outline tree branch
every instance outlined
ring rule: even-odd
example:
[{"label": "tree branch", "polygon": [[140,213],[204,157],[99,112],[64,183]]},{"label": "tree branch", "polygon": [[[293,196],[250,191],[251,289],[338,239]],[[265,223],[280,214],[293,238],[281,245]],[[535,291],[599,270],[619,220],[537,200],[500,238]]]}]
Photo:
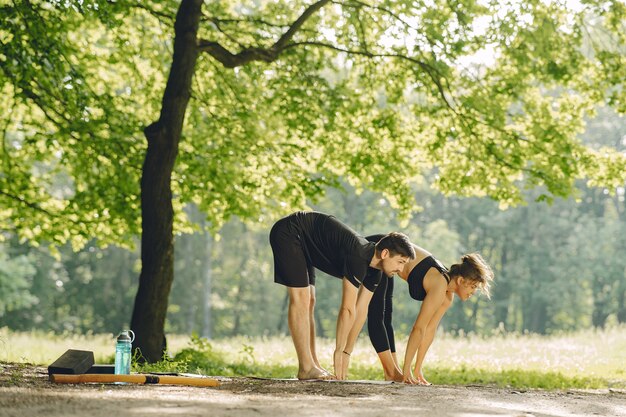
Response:
[{"label": "tree branch", "polygon": [[[469,120],[479,124],[482,124],[501,133],[504,136],[514,140],[527,142],[534,148],[542,153],[547,153],[547,151],[536,144],[521,136],[520,134],[503,129],[489,124],[473,116],[466,111],[457,113],[457,116],[461,124],[465,129],[468,135],[476,139],[476,143],[481,143],[481,139],[476,132],[467,122]],[[496,153],[493,148],[489,147],[487,151],[494,159],[503,165],[513,170],[517,170],[528,173],[532,176],[546,180],[546,176],[539,171],[523,166],[515,166],[507,161],[501,156]]]},{"label": "tree branch", "polygon": [[[359,55],[371,58],[392,58],[407,61],[417,65],[428,75],[436,87],[441,99],[450,110],[458,116],[460,115],[455,106],[446,95],[446,89],[443,83],[448,81],[442,76],[438,70],[427,63],[406,55],[386,53],[374,53],[367,50],[354,50],[342,48],[335,45],[314,41],[290,42],[295,34],[314,13],[330,2],[337,3],[331,0],[320,0],[307,8],[303,13],[275,43],[270,48],[253,47],[247,48],[238,53],[234,54],[217,42],[204,40],[199,40],[198,45],[199,51],[208,53],[227,68],[233,68],[244,65],[253,61],[259,61],[270,63],[276,60],[282,52],[290,48],[301,46],[313,46],[326,48],[352,55]],[[383,11],[412,29],[410,24],[389,10],[381,7],[373,6],[363,2],[353,0],[351,5],[356,8],[365,7]],[[216,25],[219,31],[222,30]]]},{"label": "tree branch", "polygon": [[0,195],[2,195],[16,201],[25,206],[32,209],[43,213],[50,217],[57,217],[56,215],[40,207],[38,204],[29,202],[22,198],[4,191],[5,190],[0,190]]},{"label": "tree branch", "polygon": [[446,96],[444,87],[439,77],[443,78],[435,68],[424,62],[414,58],[405,55],[397,54],[383,53],[379,54],[366,51],[346,49],[329,44],[313,41],[304,41],[286,45],[284,49],[295,47],[302,45],[309,45],[327,48],[353,55],[359,55],[371,58],[392,58],[407,61],[416,64],[425,72],[426,72],[434,83],[442,99],[448,108],[456,114],[459,114],[453,105]]},{"label": "tree branch", "polygon": [[[11,117],[7,117],[5,122],[2,128],[2,142],[3,160],[7,167],[7,171],[9,174],[9,178],[13,166],[12,161],[9,155],[9,152],[7,148],[7,135],[8,129],[12,119]],[[15,99],[12,95],[12,104],[9,112],[10,112],[12,115],[17,105],[17,101]]]},{"label": "tree branch", "polygon": [[264,25],[270,27],[279,28],[283,29],[290,26],[288,25],[282,25],[274,23],[261,19],[255,19],[251,18],[247,19],[222,19],[211,17],[206,17],[201,19],[202,22],[208,21],[215,24],[228,24],[232,23],[236,24],[241,23],[250,23]]},{"label": "tree branch", "polygon": [[418,29],[407,22],[398,15],[389,9],[381,6],[377,6],[371,5],[361,1],[355,0],[348,1],[344,2],[341,2],[334,0],[331,3],[343,6],[347,6],[355,8],[368,8],[384,12],[403,24],[408,27],[412,29],[417,31]]},{"label": "tree branch", "polygon": [[275,44],[272,48],[280,52],[284,47],[293,37],[296,32],[301,28],[305,21],[329,2],[331,0],[320,0],[307,8],[304,12],[293,24],[288,30]]},{"label": "tree branch", "polygon": [[150,7],[145,4],[137,3],[133,5],[131,1],[130,6],[132,7],[144,10],[155,17],[162,23],[166,24],[172,27],[175,20],[175,16],[168,14],[164,12],[158,11]]},{"label": "tree branch", "polygon": [[221,33],[227,38],[234,43],[240,47],[244,46],[240,43],[234,38],[223,30],[222,29],[220,25],[221,22],[217,19],[211,19],[211,21],[217,30]]},{"label": "tree branch", "polygon": [[252,47],[244,50],[236,54],[232,53],[218,43],[204,40],[199,40],[198,45],[199,51],[208,53],[228,68],[233,68],[244,65],[252,61],[261,61],[269,63],[275,61],[296,33],[304,24],[309,18],[325,5],[331,0],[320,0],[307,8],[302,14],[276,42],[276,43],[269,48]]},{"label": "tree branch", "polygon": [[[268,63],[275,61],[284,50],[302,45],[319,46],[354,55],[359,55],[374,58],[392,58],[405,60],[416,64],[425,71],[434,83],[443,101],[449,109],[458,114],[455,108],[446,95],[441,79],[445,79],[436,69],[422,61],[406,56],[398,54],[379,54],[358,50],[350,50],[319,42],[314,41],[290,42],[297,31],[302,27],[306,20],[332,0],[320,0],[307,8],[303,13],[278,40],[269,48],[253,47],[247,48],[236,54],[232,53],[217,42],[204,40],[199,40],[198,45],[199,51],[208,53],[227,68],[233,68],[244,65],[252,61],[262,61]],[[360,7],[374,7],[361,2],[354,2]],[[389,10],[383,9],[399,20],[406,24],[399,16],[393,15]]]}]

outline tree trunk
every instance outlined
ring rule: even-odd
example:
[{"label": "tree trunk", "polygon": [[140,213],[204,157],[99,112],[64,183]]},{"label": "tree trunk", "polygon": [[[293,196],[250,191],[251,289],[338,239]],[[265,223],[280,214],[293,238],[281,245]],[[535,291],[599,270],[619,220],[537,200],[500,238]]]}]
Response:
[{"label": "tree trunk", "polygon": [[277,331],[281,334],[286,334],[288,325],[287,323],[288,311],[289,299],[289,295],[287,291],[285,291],[281,311],[277,328]]},{"label": "tree trunk", "polygon": [[212,305],[211,301],[212,289],[212,237],[209,232],[205,232],[206,251],[206,255],[204,263],[204,284],[203,291],[204,295],[203,300],[203,317],[202,336],[208,339],[212,339]]},{"label": "tree trunk", "polygon": [[192,79],[198,55],[197,38],[198,25],[201,13],[202,0],[183,0],[176,15],[174,48],[172,64],[162,102],[161,114],[159,120],[147,127],[144,131],[148,144],[142,172],[141,185],[142,231],[141,249],[142,269],[131,322],[131,328],[135,333],[134,350],[140,350],[142,361],[155,362],[161,359],[165,350],[165,340],[164,327],[169,295],[173,278],[173,214],[171,184],[171,176],[178,151],[185,113],[190,97]]},{"label": "tree trunk", "polygon": [[608,300],[603,296],[601,295],[596,298],[594,296],[594,302],[593,304],[594,308],[592,312],[592,325],[597,328],[604,328],[606,324],[607,319],[609,315],[607,307]]},{"label": "tree trunk", "polygon": [[[599,328],[605,328],[607,318],[612,311],[611,305],[615,296],[614,287],[607,282],[605,277],[598,273],[593,279],[592,284],[593,303],[592,320],[592,326]],[[602,268],[605,272],[607,269],[606,265],[602,265]]]},{"label": "tree trunk", "polygon": [[[316,330],[316,336],[322,338],[326,338],[327,336],[322,324],[322,321],[319,313],[319,309],[316,308],[314,311],[315,324]],[[287,315],[288,317],[288,312]]]},{"label": "tree trunk", "polygon": [[530,315],[528,330],[541,334],[546,334],[547,310],[547,304],[542,300],[538,300],[537,302],[532,304]]},{"label": "tree trunk", "polygon": [[618,300],[617,321],[621,324],[626,323],[626,289],[621,289],[621,290],[618,296]]},{"label": "tree trunk", "polygon": [[[511,286],[508,280],[500,276],[498,283],[495,287],[493,293],[493,297],[495,301],[494,311],[495,323],[498,327],[502,323],[506,329],[510,329],[510,324],[508,323],[508,317],[510,301]],[[500,264],[500,271],[508,271],[508,249],[505,245],[502,249]]]}]

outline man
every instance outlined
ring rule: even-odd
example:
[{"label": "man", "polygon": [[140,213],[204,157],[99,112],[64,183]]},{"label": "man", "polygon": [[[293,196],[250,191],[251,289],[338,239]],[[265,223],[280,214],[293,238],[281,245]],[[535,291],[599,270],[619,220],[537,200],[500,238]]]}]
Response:
[{"label": "man", "polygon": [[[356,301],[363,293],[369,302],[377,282],[364,283],[364,289],[358,290],[371,267],[380,270],[386,275],[392,275],[402,270],[406,262],[415,257],[413,248],[407,236],[400,233],[389,233],[376,243],[370,242],[332,216],[317,212],[296,212],[280,220],[271,228],[270,239],[274,257],[275,282],[287,286],[290,299],[288,315],[289,327],[298,358],[298,379],[328,379],[333,377],[320,366],[316,353],[314,312],[315,298],[315,268],[335,277],[342,278],[343,284],[342,299],[337,321],[336,344],[333,361],[336,378],[346,379],[343,365],[347,338],[354,321]],[[382,274],[369,274],[379,278]]]}]

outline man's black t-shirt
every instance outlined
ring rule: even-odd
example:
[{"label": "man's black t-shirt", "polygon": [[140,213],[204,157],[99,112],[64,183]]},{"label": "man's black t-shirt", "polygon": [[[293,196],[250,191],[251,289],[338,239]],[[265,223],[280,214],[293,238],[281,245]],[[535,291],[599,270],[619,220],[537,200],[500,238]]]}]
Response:
[{"label": "man's black t-shirt", "polygon": [[328,274],[339,278],[346,277],[356,286],[360,285],[367,273],[369,265],[374,255],[375,243],[370,242],[333,216],[317,212],[296,212],[290,216],[291,223],[297,231],[308,262],[316,268]]}]

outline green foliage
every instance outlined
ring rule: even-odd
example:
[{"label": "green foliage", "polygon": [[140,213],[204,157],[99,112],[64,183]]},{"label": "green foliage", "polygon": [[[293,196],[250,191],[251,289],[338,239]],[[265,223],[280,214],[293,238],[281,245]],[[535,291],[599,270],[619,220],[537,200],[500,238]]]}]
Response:
[{"label": "green foliage", "polygon": [[22,255],[10,258],[5,251],[5,246],[0,244],[0,295],[0,317],[4,316],[7,312],[23,308],[28,308],[37,302],[37,298],[30,292],[30,283],[36,271],[30,256]]},{"label": "green foliage", "polygon": [[[626,350],[625,326],[617,326],[602,330],[588,330],[548,336],[513,334],[496,334],[490,337],[438,335],[427,359],[424,370],[426,378],[435,384],[456,385],[476,384],[515,388],[569,389],[574,388],[626,388],[625,354]],[[146,365],[133,362],[133,372],[198,373],[208,375],[218,375],[293,378],[297,371],[296,357],[289,337],[262,338],[232,338],[208,341],[203,338],[174,336],[170,338],[173,357],[165,356],[160,363]],[[94,351],[97,363],[113,363],[114,338],[110,334],[82,336],[72,335],[56,336],[51,333],[34,332],[22,333],[0,328],[0,346],[5,354],[0,361],[19,364],[28,363],[47,365],[67,350],[68,345]],[[360,340],[351,358],[349,377],[355,380],[362,379],[379,380],[384,377],[378,359],[368,341]],[[318,352],[323,365],[329,369],[334,340],[318,338]],[[402,349],[406,340],[401,338],[398,355],[402,358]]]},{"label": "green foliage", "polygon": [[[598,190],[582,188],[579,204],[572,200],[558,200],[551,206],[539,202],[504,211],[490,200],[444,198],[427,190],[416,190],[416,199],[427,208],[405,225],[397,220],[387,201],[378,194],[363,191],[359,196],[347,184],[344,191],[332,189],[313,207],[333,214],[363,234],[404,231],[418,244],[432,252],[447,265],[457,262],[462,253],[480,251],[495,269],[496,279],[491,301],[479,296],[465,303],[455,302],[441,324],[446,331],[490,334],[501,327],[506,331],[550,333],[605,325],[626,320],[626,288],[624,251],[625,247],[624,200]],[[204,233],[177,236],[175,263],[177,279],[173,284],[166,325],[167,333],[196,333],[217,338],[239,335],[268,336],[287,333],[285,289],[273,283],[271,249],[267,240],[270,223],[247,225],[239,221],[229,221],[217,239],[211,239]],[[132,305],[138,255],[112,247],[102,250],[90,246],[74,255],[70,248],[62,248],[60,262],[41,251],[31,251],[30,256],[38,271],[24,291],[39,300],[36,308],[15,308],[0,318],[0,324],[23,330],[34,328],[64,332],[117,332],[126,326]],[[316,316],[319,336],[333,337],[340,297],[338,280],[319,273],[317,279],[317,297]],[[396,279],[394,298],[394,325],[398,335],[406,335],[414,321],[421,305],[410,298],[404,282]],[[619,139],[620,130],[612,128],[597,133],[604,141]],[[29,247],[23,246],[11,252],[18,256],[29,252]],[[206,287],[207,273],[211,275],[211,287]],[[210,302],[208,317],[204,306]],[[527,198],[534,199],[540,192],[536,192]]]},{"label": "green foliage", "polygon": [[[154,71],[134,60],[126,59],[125,54],[135,52],[142,45],[128,42],[130,38],[145,39],[147,29],[125,30],[133,25],[118,26],[114,33],[93,19],[94,14],[87,12],[90,6],[67,2],[64,6],[43,2],[20,1],[0,7],[2,19],[2,44],[0,59],[3,63],[0,75],[3,108],[7,109],[2,121],[3,130],[2,173],[0,180],[2,207],[0,219],[5,229],[15,230],[19,236],[34,244],[43,241],[58,245],[71,242],[75,250],[81,248],[96,235],[102,244],[114,242],[131,245],[130,237],[139,233],[138,181],[144,147],[140,139],[142,119],[150,112],[148,85],[140,86],[138,79],[148,83],[153,77]],[[110,19],[110,15],[105,12],[102,19]]]},{"label": "green foliage", "polygon": [[27,367],[27,365],[25,364],[18,364],[14,367],[11,367],[10,375],[8,380],[7,383],[10,387],[12,385],[17,386],[19,385],[23,382],[24,378],[24,371]]},{"label": "green foliage", "polygon": [[549,390],[578,388],[583,389],[593,389],[604,388],[608,387],[608,382],[600,378],[574,377],[568,377],[556,372],[543,371],[507,370],[498,372],[489,370],[462,368],[458,369],[432,368],[426,367],[425,374],[429,381],[434,384],[457,385],[469,385],[474,384],[489,385],[508,388],[528,388]]},{"label": "green foliage", "polygon": [[[273,63],[254,61],[236,68],[226,68],[212,56],[202,53],[196,67],[193,90],[173,179],[177,230],[191,230],[182,208],[193,201],[205,215],[214,233],[232,216],[253,222],[260,218],[275,218],[318,199],[343,179],[358,190],[379,191],[404,220],[417,206],[411,189],[434,169],[438,173],[428,181],[444,193],[490,197],[506,205],[523,202],[523,187],[544,187],[539,200],[573,194],[577,178],[613,191],[625,182],[626,158],[612,149],[591,150],[576,138],[596,105],[606,103],[624,112],[624,5],[618,1],[588,1],[575,10],[559,2],[479,2],[468,0],[439,3],[408,0],[378,3],[358,2],[329,3],[307,19]],[[99,244],[132,245],[140,229],[139,182],[145,145],[142,128],[157,119],[171,53],[173,25],[179,2],[77,1],[53,2],[20,0],[0,6],[0,88],[4,112],[0,119],[4,141],[0,182],[0,224],[31,242],[70,243],[76,251],[96,236]],[[218,43],[233,53],[272,46],[311,2],[213,1],[204,5],[199,37]],[[482,63],[476,54],[486,55],[492,50],[493,63]]]},{"label": "green foliage", "polygon": [[[93,244],[76,253],[68,246],[60,248],[60,260],[54,259],[47,250],[34,249],[27,245],[20,245],[13,240],[5,247],[10,247],[10,258],[5,262],[0,262],[0,269],[13,266],[9,271],[10,275],[0,274],[0,288],[4,288],[5,279],[8,286],[0,295],[0,304],[9,303],[10,308],[4,315],[0,314],[0,325],[8,326],[16,330],[26,330],[37,329],[59,333],[117,333],[128,326],[136,285],[137,261],[138,255],[112,246],[104,250],[97,249]],[[11,304],[17,294],[23,298],[21,303]],[[18,293],[10,292],[9,288],[21,288]],[[25,263],[23,270],[14,267]]]},{"label": "green foliage", "polygon": [[[463,252],[478,250],[496,267],[495,299],[456,303],[442,323],[448,330],[488,332],[502,324],[507,330],[549,332],[626,321],[624,265],[624,188],[626,168],[623,151],[624,73],[624,5],[620,2],[587,1],[577,11],[555,2],[480,2],[465,0],[449,2],[403,1],[330,3],[309,19],[277,61],[227,69],[206,53],[199,58],[173,181],[176,231],[220,230],[210,249],[204,234],[177,235],[176,274],[167,323],[168,331],[191,332],[206,327],[218,337],[239,334],[261,335],[285,332],[284,297],[271,282],[271,256],[266,235],[274,219],[295,209],[310,207],[332,213],[364,234],[401,230],[450,265]],[[20,329],[39,327],[59,332],[120,331],[130,314],[138,255],[106,244],[133,246],[140,231],[139,180],[145,144],[141,129],[157,118],[171,54],[173,21],[179,2],[80,1],[16,1],[0,5],[0,91],[2,144],[0,174],[0,224],[14,253],[0,263],[11,270],[0,275],[0,306],[5,306],[1,324]],[[219,42],[235,54],[249,47],[266,47],[279,38],[310,2],[216,1],[204,5],[201,38]],[[333,331],[338,298],[337,281],[318,277],[318,332],[331,335]],[[398,285],[395,314],[401,332],[412,326],[418,307]],[[203,315],[207,264],[213,269],[212,324]],[[26,248],[39,242],[57,244],[57,258]],[[525,200],[552,201],[552,207],[534,203],[507,212],[499,209]],[[499,204],[480,199],[452,198],[451,194],[494,198]],[[486,63],[472,54],[493,51]],[[35,275],[21,267],[28,263],[36,267]],[[553,198],[572,195],[572,201]]]},{"label": "green foliage", "polygon": [[[251,376],[267,378],[293,378],[297,371],[296,366],[285,366],[279,357],[259,361],[254,355],[254,344],[243,344],[242,348],[243,358],[233,361],[227,359],[233,356],[216,349],[205,339],[193,335],[188,347],[181,350],[171,359],[166,359],[155,364],[135,365],[133,370],[137,372],[174,372],[183,373],[188,372],[214,376]],[[584,389],[595,389],[620,386],[625,382],[613,381],[600,377],[574,376],[547,370],[513,369],[498,370],[491,368],[471,367],[467,365],[452,367],[437,364],[432,366],[426,366],[424,372],[428,380],[437,385],[471,385],[475,384],[520,389],[544,389],[548,390],[577,388]],[[383,376],[380,364],[353,360],[350,367],[350,380],[380,380]],[[499,343],[496,338],[492,343]]]},{"label": "green foliage", "polygon": [[292,378],[298,370],[294,367],[277,364],[258,364],[253,356],[254,347],[244,344],[242,350],[246,355],[242,361],[230,362],[225,359],[223,353],[214,350],[209,341],[192,334],[189,347],[183,349],[170,359],[165,358],[161,361],[153,364],[134,365],[133,369],[139,372],[189,372],[217,376],[251,376],[285,378]]}]

